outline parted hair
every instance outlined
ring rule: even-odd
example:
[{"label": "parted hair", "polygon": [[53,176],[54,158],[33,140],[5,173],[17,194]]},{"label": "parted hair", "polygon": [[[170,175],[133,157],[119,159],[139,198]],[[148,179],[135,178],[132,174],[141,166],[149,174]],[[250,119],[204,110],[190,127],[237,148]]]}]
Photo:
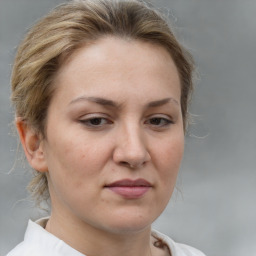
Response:
[{"label": "parted hair", "polygon": [[[178,70],[181,86],[181,107],[185,132],[188,118],[188,105],[193,85],[192,79],[193,69],[193,63],[192,58],[188,52],[181,46],[175,37],[166,18],[151,6],[143,1],[135,0],[79,0],[77,1],[70,1],[58,6],[47,15],[40,20],[30,29],[18,48],[13,67],[12,78],[12,94],[11,98],[16,112],[16,116],[20,118],[30,126],[43,137],[47,136],[45,133],[45,127],[48,107],[55,90],[53,83],[56,74],[66,59],[78,49],[98,40],[105,36],[110,36],[143,41],[162,46],[169,52]],[[47,179],[45,174],[34,170],[34,176],[28,187],[34,198],[38,203],[49,197]]]}]

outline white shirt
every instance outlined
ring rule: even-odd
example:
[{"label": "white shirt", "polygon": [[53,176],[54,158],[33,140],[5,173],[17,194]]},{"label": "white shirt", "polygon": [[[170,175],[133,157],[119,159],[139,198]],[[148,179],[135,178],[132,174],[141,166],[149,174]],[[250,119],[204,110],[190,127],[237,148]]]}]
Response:
[{"label": "white shirt", "polygon": [[[10,252],[5,256],[86,256],[71,247],[63,241],[58,238],[44,229],[45,223],[48,219],[42,219],[36,222],[29,221],[28,226],[25,234],[24,241],[18,245]],[[173,256],[205,256],[203,253],[196,249],[187,245],[176,243],[173,240],[157,231],[153,230],[152,233],[154,237],[162,239],[168,246]]]}]

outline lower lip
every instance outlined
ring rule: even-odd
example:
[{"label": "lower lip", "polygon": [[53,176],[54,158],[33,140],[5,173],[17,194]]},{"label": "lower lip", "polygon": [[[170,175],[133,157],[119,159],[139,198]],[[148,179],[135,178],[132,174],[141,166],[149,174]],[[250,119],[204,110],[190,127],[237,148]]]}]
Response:
[{"label": "lower lip", "polygon": [[141,186],[129,187],[119,186],[121,187],[116,186],[118,187],[108,187],[110,190],[119,195],[125,198],[130,199],[135,199],[140,198],[145,194],[146,194],[151,187],[145,187]]}]

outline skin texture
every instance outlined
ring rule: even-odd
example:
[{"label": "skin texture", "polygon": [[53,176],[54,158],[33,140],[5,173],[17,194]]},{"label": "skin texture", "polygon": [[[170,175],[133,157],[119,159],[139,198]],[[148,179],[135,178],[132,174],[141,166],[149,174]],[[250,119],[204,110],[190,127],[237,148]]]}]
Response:
[{"label": "skin texture", "polygon": [[[69,244],[74,248],[87,255],[150,255],[150,249],[153,256],[161,253],[150,244],[150,230],[152,222],[162,213],[172,195],[183,153],[184,138],[180,100],[180,83],[177,70],[169,54],[164,48],[145,42],[106,37],[76,51],[63,65],[55,79],[56,90],[48,110],[46,130],[46,139],[41,139],[31,128],[18,119],[17,126],[27,158],[33,168],[47,173],[52,204],[52,213],[46,229]],[[146,180],[150,185],[146,192],[136,197],[123,196],[110,189],[107,185],[123,179],[135,180],[140,179]]]}]

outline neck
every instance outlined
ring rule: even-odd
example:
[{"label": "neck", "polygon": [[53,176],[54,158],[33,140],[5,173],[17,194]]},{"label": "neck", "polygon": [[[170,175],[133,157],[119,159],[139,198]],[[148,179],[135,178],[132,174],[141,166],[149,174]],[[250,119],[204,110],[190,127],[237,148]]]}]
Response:
[{"label": "neck", "polygon": [[46,230],[48,231],[65,242],[73,248],[82,253],[88,256],[90,255],[101,256],[121,256],[119,255],[126,256],[130,255],[137,256],[151,256],[151,248],[152,246],[150,240],[151,234],[151,230],[150,226],[141,231],[117,232],[110,232],[106,230],[99,229],[80,220],[69,218],[63,216],[57,215],[53,212],[46,226]]}]

